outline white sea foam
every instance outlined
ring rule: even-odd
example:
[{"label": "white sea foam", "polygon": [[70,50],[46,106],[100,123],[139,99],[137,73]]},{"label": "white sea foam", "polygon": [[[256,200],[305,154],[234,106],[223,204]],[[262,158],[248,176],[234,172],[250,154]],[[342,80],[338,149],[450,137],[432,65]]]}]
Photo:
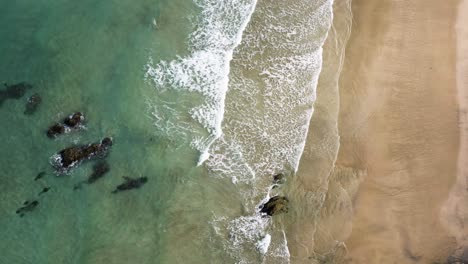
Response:
[{"label": "white sea foam", "polygon": [[263,218],[258,215],[253,216],[244,216],[236,218],[229,222],[228,227],[231,242],[234,247],[240,247],[244,245],[244,243],[249,242],[253,244],[260,240],[265,235],[263,230],[267,227],[268,220],[267,218]]},{"label": "white sea foam", "polygon": [[228,223],[225,232],[229,233],[230,239],[225,247],[230,254],[238,257],[239,262],[249,262],[248,252],[251,247],[258,248],[261,254],[274,258],[283,263],[289,262],[289,253],[284,232],[269,233],[268,247],[258,247],[265,238],[270,225],[258,212],[259,205],[267,201],[270,193],[273,175],[279,172],[293,173],[297,170],[304,147],[310,120],[312,116],[317,84],[322,65],[322,48],[332,21],[332,0],[323,0],[312,3],[304,0],[294,0],[287,3],[279,1],[258,4],[252,22],[244,33],[242,45],[235,50],[230,73],[229,91],[227,95],[222,137],[212,145],[210,159],[205,163],[214,177],[227,177],[237,184],[242,203],[247,209],[247,215],[225,219]]},{"label": "white sea foam", "polygon": [[[185,93],[198,93],[201,97],[200,102],[186,108],[180,107],[175,116],[164,117],[164,110],[161,105],[153,107],[153,114],[156,118],[155,123],[159,128],[164,129],[170,134],[174,133],[178,130],[187,130],[193,137],[190,144],[199,151],[201,155],[198,165],[202,164],[209,156],[209,146],[222,135],[221,125],[223,121],[225,97],[228,88],[230,65],[234,48],[241,42],[242,34],[255,7],[256,0],[194,0],[195,4],[200,8],[201,12],[196,21],[196,30],[190,34],[188,41],[190,48],[190,55],[170,61],[161,61],[155,64],[149,60],[145,77],[152,82],[159,93],[163,93],[169,90]],[[189,113],[191,119],[199,125],[188,122],[177,122],[183,120],[185,112]],[[200,131],[200,124],[206,131]]]},{"label": "white sea foam", "polygon": [[214,216],[213,220],[210,223],[213,227],[217,235],[223,238],[227,236],[229,239],[222,239],[221,242],[226,252],[239,263],[250,263],[246,257],[250,253],[252,249],[258,253],[265,254],[268,250],[271,240],[271,236],[265,231],[271,219],[259,216],[261,215],[258,214],[251,216],[243,216],[233,219],[224,216],[220,217]]},{"label": "white sea foam", "polygon": [[267,252],[269,256],[275,259],[282,260],[281,262],[284,263],[289,263],[290,257],[286,235],[285,231],[281,230],[280,234],[277,234],[277,238],[276,239],[280,242],[276,244],[274,248],[270,247],[268,252]]},{"label": "white sea foam", "polygon": [[265,237],[264,237],[256,243],[256,247],[262,255],[266,254],[270,245],[271,241],[271,236],[270,234],[266,234]]}]

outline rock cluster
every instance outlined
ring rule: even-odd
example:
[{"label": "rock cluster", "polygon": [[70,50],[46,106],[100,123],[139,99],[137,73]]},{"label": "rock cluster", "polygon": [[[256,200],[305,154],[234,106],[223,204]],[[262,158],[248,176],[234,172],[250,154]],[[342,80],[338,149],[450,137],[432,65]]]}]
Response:
[{"label": "rock cluster", "polygon": [[80,112],[77,112],[70,115],[63,120],[63,123],[56,123],[48,128],[47,132],[47,136],[50,138],[54,138],[58,136],[59,135],[67,133],[73,130],[74,129],[78,129],[82,128],[83,123],[85,119],[85,115]]},{"label": "rock cluster", "polygon": [[[105,137],[99,142],[82,145],[73,145],[59,151],[51,157],[51,163],[57,175],[61,175],[69,173],[72,169],[80,164],[84,161],[93,159],[104,158],[107,156],[109,150],[113,144],[113,140],[109,137]],[[60,135],[65,134],[71,131],[84,128],[85,115],[81,112],[76,112],[64,118],[61,122],[56,122],[47,129],[47,136],[50,138],[55,138]],[[5,89],[0,89],[0,107],[5,100],[12,99],[21,99],[27,92],[27,90],[34,87],[25,81],[11,85],[5,84]],[[100,160],[94,164],[92,173],[87,179],[82,181],[75,185],[75,189],[79,189],[82,184],[93,184],[107,174],[110,170],[109,164],[104,160]],[[41,200],[51,189],[51,187],[43,185],[41,191],[36,194],[36,199],[31,199],[26,201],[15,211],[21,218],[27,213],[31,212],[39,206]],[[124,182],[118,185],[111,193],[115,193],[134,189],[138,189],[148,181],[148,177],[138,177],[136,178],[124,177]],[[24,113],[26,115],[32,115],[37,111],[42,102],[42,98],[38,93],[34,93],[27,100]],[[42,171],[35,176],[34,180],[43,184],[43,179],[47,172]]]}]

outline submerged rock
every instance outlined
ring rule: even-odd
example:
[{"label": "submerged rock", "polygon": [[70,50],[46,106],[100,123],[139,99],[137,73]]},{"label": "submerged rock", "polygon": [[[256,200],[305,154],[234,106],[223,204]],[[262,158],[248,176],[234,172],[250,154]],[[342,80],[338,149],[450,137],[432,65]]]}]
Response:
[{"label": "submerged rock", "polygon": [[133,189],[139,188],[147,182],[147,177],[132,178],[124,176],[123,179],[124,177],[125,182],[117,186],[116,189],[111,193],[115,193],[128,190]]},{"label": "submerged rock", "polygon": [[46,173],[43,171],[39,173],[38,173],[36,177],[35,176],[34,181],[36,181],[42,178]]},{"label": "submerged rock", "polygon": [[69,132],[73,129],[79,129],[83,127],[83,123],[85,119],[85,117],[81,112],[77,112],[70,115],[63,120],[63,124],[61,123],[56,123],[50,127],[48,128],[47,135],[50,138],[54,138],[58,136],[59,135],[64,134]]},{"label": "submerged rock", "polygon": [[48,187],[44,187],[38,195],[41,195],[47,192],[52,188]]},{"label": "submerged rock", "polygon": [[35,93],[37,94],[33,94],[30,98],[29,96],[27,103],[26,104],[26,109],[24,112],[24,114],[29,115],[33,114],[37,109],[40,104],[41,104],[42,100],[42,99],[38,93]]},{"label": "submerged rock", "polygon": [[86,183],[87,184],[91,184],[93,183],[104,176],[104,175],[110,171],[110,169],[109,164],[105,161],[100,161],[93,166],[93,173],[89,176],[87,180],[77,183],[73,188],[74,190],[81,189],[82,184]]},{"label": "submerged rock", "polygon": [[271,198],[263,205],[262,206],[260,212],[268,215],[271,216],[281,213],[287,213],[288,211],[288,205],[289,201],[286,197],[282,196],[275,196]]},{"label": "submerged rock", "polygon": [[0,90],[0,106],[5,100],[10,99],[19,99],[25,95],[27,89],[31,89],[32,85],[28,83],[24,82],[19,82],[21,83],[14,84],[12,85],[4,84],[5,88],[5,90]]},{"label": "submerged rock", "polygon": [[87,181],[88,184],[92,184],[93,183],[104,176],[106,173],[110,171],[110,169],[109,165],[106,161],[102,161],[97,163],[93,166],[93,172],[89,177]]},{"label": "submerged rock", "polygon": [[75,146],[69,147],[60,151],[52,157],[52,164],[58,173],[61,174],[67,173],[70,169],[78,165],[80,162],[94,158],[101,158],[105,156],[112,145],[112,138],[105,138],[99,143],[94,143],[86,145]]},{"label": "submerged rock", "polygon": [[28,201],[24,202],[24,206],[16,210],[16,214],[19,214],[21,218],[22,217],[23,217],[26,212],[29,212],[35,209],[39,204],[40,203],[36,200],[35,200],[31,202]]},{"label": "submerged rock", "polygon": [[63,134],[67,131],[66,130],[65,126],[59,123],[55,123],[55,124],[48,128],[47,135],[49,138],[53,138],[57,136],[58,135]]}]

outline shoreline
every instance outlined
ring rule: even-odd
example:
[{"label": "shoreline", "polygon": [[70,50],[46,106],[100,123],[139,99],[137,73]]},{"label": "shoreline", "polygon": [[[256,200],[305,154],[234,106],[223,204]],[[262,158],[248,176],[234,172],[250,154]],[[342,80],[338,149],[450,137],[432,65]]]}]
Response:
[{"label": "shoreline", "polygon": [[[314,112],[310,121],[305,145],[295,177],[291,177],[288,181],[286,193],[292,204],[297,205],[290,208],[289,216],[284,218],[285,229],[292,263],[309,263],[313,260],[319,260],[321,254],[338,245],[334,241],[323,235],[320,231],[326,227],[329,215],[322,215],[320,208],[330,206],[323,201],[328,192],[334,192],[329,186],[329,181],[334,176],[333,169],[339,147],[338,123],[339,103],[339,89],[338,85],[339,75],[343,67],[344,53],[351,29],[352,14],[350,8],[351,1],[347,0],[333,3],[333,21],[326,40],[323,46],[323,61],[316,92],[317,96],[314,105]],[[343,193],[336,193],[338,197],[337,201],[344,200]]]},{"label": "shoreline", "polygon": [[346,259],[347,263],[403,263],[444,261],[455,250],[455,243],[440,219],[440,211],[455,181],[459,142],[457,93],[454,75],[456,57],[454,23],[456,5],[449,5],[436,1],[397,2],[386,0],[377,3],[366,0],[354,0],[353,5],[354,22],[351,38],[348,44],[345,65],[340,84],[340,126],[341,145],[336,165],[364,169],[368,171],[353,201],[352,233],[345,242],[348,252]]}]

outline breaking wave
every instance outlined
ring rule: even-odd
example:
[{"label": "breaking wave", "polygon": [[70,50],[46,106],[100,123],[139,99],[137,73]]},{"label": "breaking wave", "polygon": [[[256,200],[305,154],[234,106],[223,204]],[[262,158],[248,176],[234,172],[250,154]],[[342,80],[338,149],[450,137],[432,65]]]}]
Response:
[{"label": "breaking wave", "polygon": [[[192,146],[200,152],[199,165],[209,157],[208,150],[211,144],[222,135],[221,125],[223,120],[225,99],[229,81],[230,63],[235,47],[240,44],[243,32],[255,8],[256,0],[194,0],[195,4],[201,11],[194,21],[195,29],[188,37],[189,50],[190,54],[184,57],[179,57],[171,61],[160,61],[154,64],[152,59],[149,60],[145,77],[153,83],[159,95],[172,91],[177,93],[173,101],[160,101],[152,106],[152,113],[157,127],[166,132],[166,136],[188,137]],[[193,97],[195,92],[196,100],[186,104],[180,104],[178,96],[185,96],[184,93]]]}]

